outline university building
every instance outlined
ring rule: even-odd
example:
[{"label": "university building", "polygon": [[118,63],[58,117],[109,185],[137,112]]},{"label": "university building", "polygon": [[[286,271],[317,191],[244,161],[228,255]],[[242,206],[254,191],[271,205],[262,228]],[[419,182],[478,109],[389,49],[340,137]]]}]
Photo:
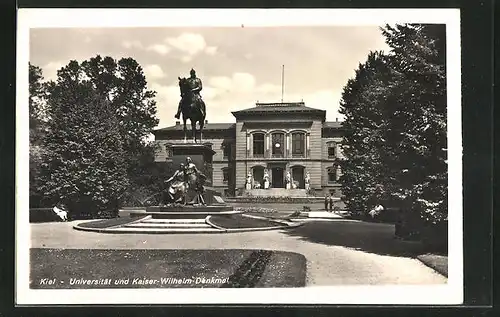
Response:
[{"label": "university building", "polygon": [[[309,187],[318,194],[333,193],[336,197],[340,196],[340,185],[338,181],[341,172],[335,161],[342,156],[340,145],[342,138],[342,126],[340,121],[326,122],[326,111],[307,107],[303,101],[292,103],[257,103],[255,107],[232,112],[236,120],[236,123],[205,123],[202,142],[210,146],[215,152],[212,163],[212,187],[225,195],[242,195],[246,190],[247,175],[251,172],[254,192],[262,192],[264,171],[268,170],[270,190],[284,189],[286,174],[290,173],[295,188],[304,190],[306,172],[310,175]],[[184,143],[183,126],[178,120],[174,126],[155,130],[155,140],[160,146],[156,156],[156,161],[160,162],[168,160],[170,146]],[[188,124],[188,142],[190,142],[191,130]]]}]

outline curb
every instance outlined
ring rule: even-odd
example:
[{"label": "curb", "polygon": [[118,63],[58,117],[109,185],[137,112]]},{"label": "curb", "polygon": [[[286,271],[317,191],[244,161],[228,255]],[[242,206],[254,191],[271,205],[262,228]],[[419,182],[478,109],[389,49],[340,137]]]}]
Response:
[{"label": "curb", "polygon": [[[221,227],[217,225],[210,221],[211,216],[206,217],[206,223],[213,227],[218,229],[226,233],[232,233],[262,231],[266,231],[282,229],[288,229],[295,226],[291,225],[285,224],[287,226],[278,226],[266,227],[244,228],[233,228],[233,229]],[[268,220],[270,219],[265,218],[261,218],[263,219]],[[260,218],[255,218],[258,219]]]},{"label": "curb", "polygon": [[[73,229],[84,231],[93,232],[101,232],[101,230],[105,230],[117,228],[130,224],[136,223],[147,219],[151,218],[151,216],[146,216],[141,218],[125,223],[103,228],[101,228],[81,227],[80,224],[96,221],[96,219],[87,221],[81,222],[78,224],[73,226]],[[103,233],[106,231],[102,231]]]}]

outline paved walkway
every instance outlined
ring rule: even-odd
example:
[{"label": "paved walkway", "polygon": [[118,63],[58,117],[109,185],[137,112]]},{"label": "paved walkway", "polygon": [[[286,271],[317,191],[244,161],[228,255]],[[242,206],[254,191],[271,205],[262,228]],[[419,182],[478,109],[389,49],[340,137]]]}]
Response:
[{"label": "paved walkway", "polygon": [[[307,260],[307,285],[312,286],[326,285],[373,284],[429,284],[446,283],[447,279],[413,258],[378,254],[356,250],[347,247],[312,241],[300,235],[291,233],[286,230],[221,234],[176,234],[158,235],[136,234],[106,234],[78,231],[72,228],[75,222],[69,223],[53,223],[31,224],[31,248],[103,248],[128,249],[132,248],[149,249],[260,249],[277,250],[295,252],[303,254]],[[321,232],[321,237],[327,237],[331,231],[329,223],[321,222],[306,223],[306,232]],[[376,226],[386,226],[388,225],[372,224]]]}]

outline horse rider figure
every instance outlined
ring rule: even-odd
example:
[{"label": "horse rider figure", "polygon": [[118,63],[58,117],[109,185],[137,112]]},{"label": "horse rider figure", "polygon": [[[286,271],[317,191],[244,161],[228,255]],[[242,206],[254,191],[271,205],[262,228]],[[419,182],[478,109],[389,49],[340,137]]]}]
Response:
[{"label": "horse rider figure", "polygon": [[184,193],[185,193],[187,188],[186,179],[186,171],[185,164],[181,162],[179,169],[175,171],[175,173],[167,180],[165,180],[165,183],[171,183],[167,191],[170,199],[170,201],[177,202],[181,201],[183,197],[183,196],[180,197],[176,199],[175,197],[179,192]]},{"label": "horse rider figure", "polygon": [[[196,104],[197,103],[201,102],[202,100],[200,93],[203,87],[201,79],[196,76],[196,71],[192,68],[190,72],[190,76],[187,80],[190,90],[192,94],[192,102]],[[177,112],[175,116],[175,118],[179,119],[180,117],[181,112],[184,99],[187,96],[181,95],[181,100],[179,103]],[[204,111],[200,106],[202,112]],[[203,112],[203,116],[205,115]]]}]

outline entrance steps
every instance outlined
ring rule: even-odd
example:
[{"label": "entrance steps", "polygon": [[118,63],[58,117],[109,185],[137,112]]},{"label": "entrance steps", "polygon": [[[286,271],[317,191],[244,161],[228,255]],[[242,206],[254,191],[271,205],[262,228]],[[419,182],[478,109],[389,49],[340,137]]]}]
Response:
[{"label": "entrance steps", "polygon": [[121,233],[217,233],[223,231],[208,224],[205,219],[167,219],[161,218],[159,219],[148,216],[135,222],[130,223],[114,228],[108,230],[108,232]]},{"label": "entrance steps", "polygon": [[272,188],[268,189],[253,189],[247,190],[244,192],[251,196],[270,197],[308,197],[306,189],[296,189],[276,188]]}]

